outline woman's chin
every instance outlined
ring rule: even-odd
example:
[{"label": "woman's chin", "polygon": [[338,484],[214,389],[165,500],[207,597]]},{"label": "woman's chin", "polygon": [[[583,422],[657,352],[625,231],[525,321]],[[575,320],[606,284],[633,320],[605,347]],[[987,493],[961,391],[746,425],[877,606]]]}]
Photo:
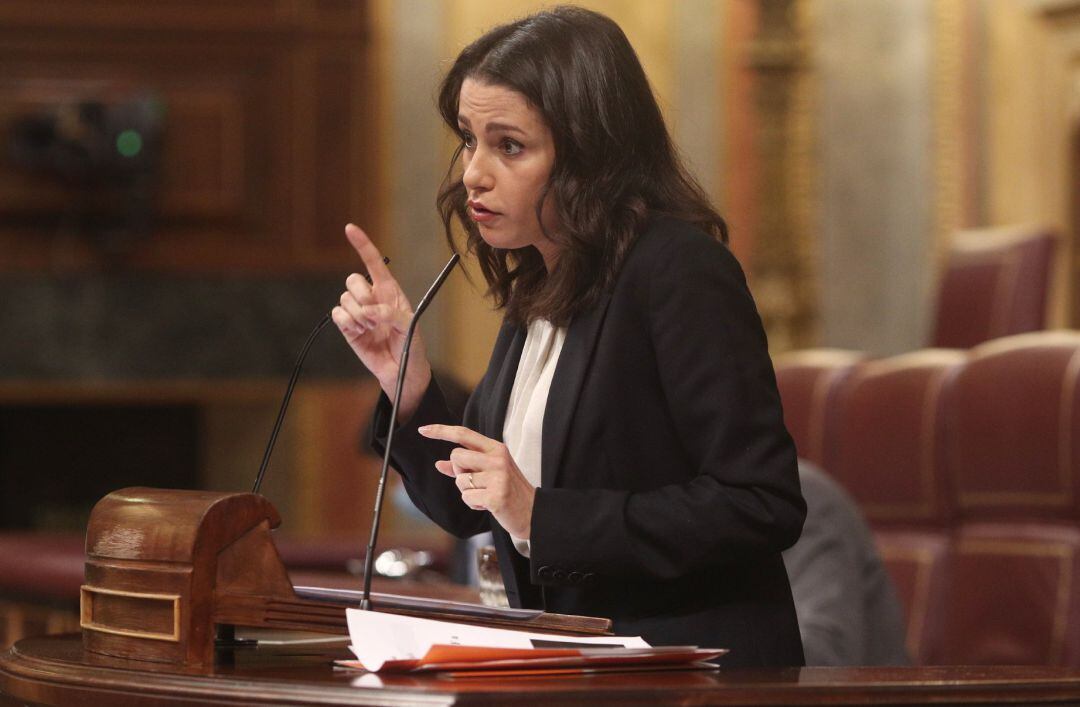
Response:
[{"label": "woman's chin", "polygon": [[506,250],[519,248],[526,244],[521,243],[504,229],[494,225],[488,224],[476,223],[481,237],[487,245],[493,248]]}]

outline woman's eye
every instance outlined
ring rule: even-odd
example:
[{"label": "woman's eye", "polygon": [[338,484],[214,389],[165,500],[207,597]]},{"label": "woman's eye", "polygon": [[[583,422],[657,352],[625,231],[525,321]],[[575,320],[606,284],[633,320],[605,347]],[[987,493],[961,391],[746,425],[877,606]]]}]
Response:
[{"label": "woman's eye", "polygon": [[519,154],[523,148],[521,144],[514,140],[508,138],[503,140],[500,147],[504,154],[511,156]]},{"label": "woman's eye", "polygon": [[476,148],[476,137],[468,132],[463,132],[463,143],[466,148],[470,150]]}]

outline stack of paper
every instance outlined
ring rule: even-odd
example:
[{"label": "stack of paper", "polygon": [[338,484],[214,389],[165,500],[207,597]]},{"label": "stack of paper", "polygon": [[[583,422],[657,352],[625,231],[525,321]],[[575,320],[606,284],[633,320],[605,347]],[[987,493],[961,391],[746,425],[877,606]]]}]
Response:
[{"label": "stack of paper", "polygon": [[368,611],[349,609],[347,615],[353,652],[358,661],[338,661],[343,665],[362,668],[373,672],[531,668],[582,668],[604,666],[688,663],[713,659],[727,651],[717,649],[699,649],[695,647],[652,647],[639,637],[589,637],[563,636],[484,627]]}]

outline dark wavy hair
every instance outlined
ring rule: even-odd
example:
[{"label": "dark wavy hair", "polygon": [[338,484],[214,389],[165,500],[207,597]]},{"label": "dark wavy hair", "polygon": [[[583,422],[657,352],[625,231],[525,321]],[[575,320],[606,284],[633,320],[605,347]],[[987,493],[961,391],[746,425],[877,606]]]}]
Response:
[{"label": "dark wavy hair", "polygon": [[[520,325],[540,317],[562,327],[614,283],[625,256],[651,214],[664,213],[695,224],[726,243],[728,227],[679,159],[642,66],[621,28],[606,16],[577,7],[560,6],[490,30],[462,51],[440,85],[438,104],[443,121],[462,138],[436,200],[452,250],[458,251],[451,225],[456,218],[467,234],[467,251],[475,253],[489,293],[508,319]],[[536,208],[538,221],[544,199],[552,199],[558,230],[544,234],[561,247],[557,264],[548,273],[539,252],[533,247],[511,250],[495,248],[484,242],[467,212],[467,192],[457,168],[465,140],[458,125],[459,93],[466,78],[515,90],[539,111],[554,137],[555,161]]]}]

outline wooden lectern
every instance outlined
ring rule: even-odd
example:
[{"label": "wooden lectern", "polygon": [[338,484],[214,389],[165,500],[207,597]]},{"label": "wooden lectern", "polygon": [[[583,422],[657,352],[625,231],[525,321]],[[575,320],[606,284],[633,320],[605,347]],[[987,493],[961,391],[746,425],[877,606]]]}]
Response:
[{"label": "wooden lectern", "polygon": [[[87,529],[85,579],[80,598],[83,644],[86,651],[123,658],[183,665],[189,668],[212,668],[218,627],[269,627],[348,635],[345,608],[359,605],[360,593],[293,588],[270,531],[280,525],[280,517],[270,502],[256,494],[138,488],[126,488],[107,495],[93,509]],[[501,610],[475,605],[372,594],[374,610],[485,625],[572,635],[602,635],[610,632],[610,620],[560,615],[526,610]]]}]

